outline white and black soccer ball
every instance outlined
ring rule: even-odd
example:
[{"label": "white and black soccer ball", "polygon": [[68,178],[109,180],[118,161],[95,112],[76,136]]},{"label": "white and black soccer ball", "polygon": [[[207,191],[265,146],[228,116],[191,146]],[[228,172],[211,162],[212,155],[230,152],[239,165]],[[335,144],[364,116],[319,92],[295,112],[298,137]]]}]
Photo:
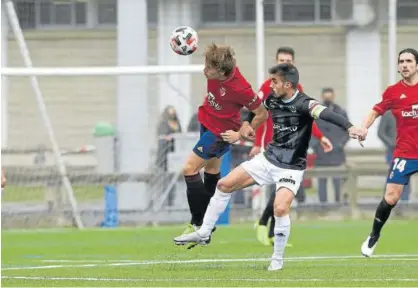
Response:
[{"label": "white and black soccer ball", "polygon": [[182,26],[175,29],[172,33],[170,40],[170,46],[174,52],[180,55],[190,55],[196,51],[198,47],[198,35],[196,31],[192,28],[188,26]]}]

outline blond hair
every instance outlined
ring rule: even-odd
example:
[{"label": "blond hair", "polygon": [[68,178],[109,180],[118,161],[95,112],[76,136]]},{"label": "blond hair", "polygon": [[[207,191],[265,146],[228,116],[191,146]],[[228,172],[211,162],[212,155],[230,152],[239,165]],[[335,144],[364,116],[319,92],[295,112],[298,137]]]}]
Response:
[{"label": "blond hair", "polygon": [[225,75],[231,74],[236,65],[236,61],[234,57],[235,53],[231,47],[227,45],[219,45],[219,46],[214,43],[210,44],[205,51],[205,61],[207,66],[214,68]]}]

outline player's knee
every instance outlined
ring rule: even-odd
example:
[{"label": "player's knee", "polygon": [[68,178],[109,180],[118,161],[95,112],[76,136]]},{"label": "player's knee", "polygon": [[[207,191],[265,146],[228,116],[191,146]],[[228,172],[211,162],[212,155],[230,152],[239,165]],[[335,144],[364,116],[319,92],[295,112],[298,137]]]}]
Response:
[{"label": "player's knee", "polygon": [[188,176],[197,174],[199,171],[198,169],[197,171],[196,165],[191,164],[193,163],[188,162],[184,165],[183,170],[183,175]]},{"label": "player's knee", "polygon": [[225,193],[230,193],[234,191],[234,185],[231,185],[233,184],[229,182],[224,179],[220,179],[217,184],[217,189]]},{"label": "player's knee", "polygon": [[290,210],[290,207],[284,203],[275,203],[274,206],[274,215],[277,217],[281,217],[286,215],[289,214]]},{"label": "player's knee", "polygon": [[386,201],[389,205],[396,205],[400,198],[403,190],[403,186],[402,185],[392,184],[388,184],[386,188],[385,197],[384,197]]}]

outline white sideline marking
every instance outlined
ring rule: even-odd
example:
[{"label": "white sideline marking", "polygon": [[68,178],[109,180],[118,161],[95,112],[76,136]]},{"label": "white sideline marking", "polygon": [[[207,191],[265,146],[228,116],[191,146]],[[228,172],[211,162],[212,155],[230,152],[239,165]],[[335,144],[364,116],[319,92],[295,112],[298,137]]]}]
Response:
[{"label": "white sideline marking", "polygon": [[[77,268],[100,267],[125,266],[155,265],[162,264],[190,264],[213,263],[251,262],[265,262],[270,261],[270,258],[239,258],[237,259],[202,259],[180,260],[148,260],[128,262],[119,261],[115,263],[105,263],[107,262],[100,263],[80,264],[51,265],[41,266],[12,267],[2,268],[1,271],[22,270],[37,270],[46,269],[69,268]],[[319,256],[297,257],[291,257],[285,258],[285,261],[300,261],[323,260],[336,260],[338,261],[350,259],[364,259],[366,260],[364,256],[356,255],[347,255],[345,256]],[[379,258],[391,260],[391,258],[406,258],[417,257],[418,254],[403,254],[399,255],[393,254],[394,255],[387,254],[389,255],[377,255],[372,258]]]},{"label": "white sideline marking", "polygon": [[[123,260],[125,259],[117,260],[70,260],[66,259],[48,260],[41,260],[41,262],[46,263],[81,263],[92,264],[96,263],[103,264],[128,263],[138,263],[147,262],[146,265],[159,264],[181,264],[185,262],[182,261],[196,261],[194,262],[186,262],[184,264],[195,263],[205,263],[205,261],[210,262],[249,262],[253,261],[257,262],[262,261],[267,261],[271,258],[251,258],[249,259],[208,259],[186,260],[161,260],[163,261],[155,260]],[[332,261],[335,260],[340,261],[361,258],[367,259],[363,256],[309,256],[305,257],[293,257],[285,258],[286,261],[298,262],[298,261],[321,260],[328,260]],[[411,254],[407,255],[382,255],[374,256],[373,259],[375,261],[384,261],[388,260],[393,261],[418,261],[418,255]],[[174,261],[180,261],[180,263],[176,262],[172,263]],[[36,267],[42,267],[41,265]]]},{"label": "white sideline marking", "polygon": [[293,278],[289,279],[277,278],[268,279],[264,278],[220,278],[186,278],[182,279],[174,278],[96,278],[90,277],[86,278],[70,277],[42,277],[20,276],[2,276],[2,279],[36,280],[57,281],[102,281],[133,282],[169,282],[212,281],[231,281],[254,282],[344,282],[348,281],[357,282],[392,282],[396,281],[403,282],[418,282],[418,278],[388,278],[384,279],[378,278],[374,279],[370,278],[357,278],[333,279],[313,278],[297,279]]}]

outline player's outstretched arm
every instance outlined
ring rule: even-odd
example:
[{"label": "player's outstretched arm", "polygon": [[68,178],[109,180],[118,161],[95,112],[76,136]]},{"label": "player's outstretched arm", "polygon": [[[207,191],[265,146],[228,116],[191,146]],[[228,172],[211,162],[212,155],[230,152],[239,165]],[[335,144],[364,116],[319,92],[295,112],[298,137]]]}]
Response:
[{"label": "player's outstretched arm", "polygon": [[375,121],[380,115],[380,114],[373,109],[367,114],[363,121],[362,127],[366,128],[367,129],[372,126],[372,125]]},{"label": "player's outstretched arm", "polygon": [[314,100],[310,100],[308,106],[308,110],[310,115],[315,119],[321,119],[325,121],[329,122],[342,128],[349,132],[350,138],[359,139],[360,141],[364,140],[367,135],[367,129],[355,127],[348,119],[334,112],[330,109],[322,105],[318,102]]}]

